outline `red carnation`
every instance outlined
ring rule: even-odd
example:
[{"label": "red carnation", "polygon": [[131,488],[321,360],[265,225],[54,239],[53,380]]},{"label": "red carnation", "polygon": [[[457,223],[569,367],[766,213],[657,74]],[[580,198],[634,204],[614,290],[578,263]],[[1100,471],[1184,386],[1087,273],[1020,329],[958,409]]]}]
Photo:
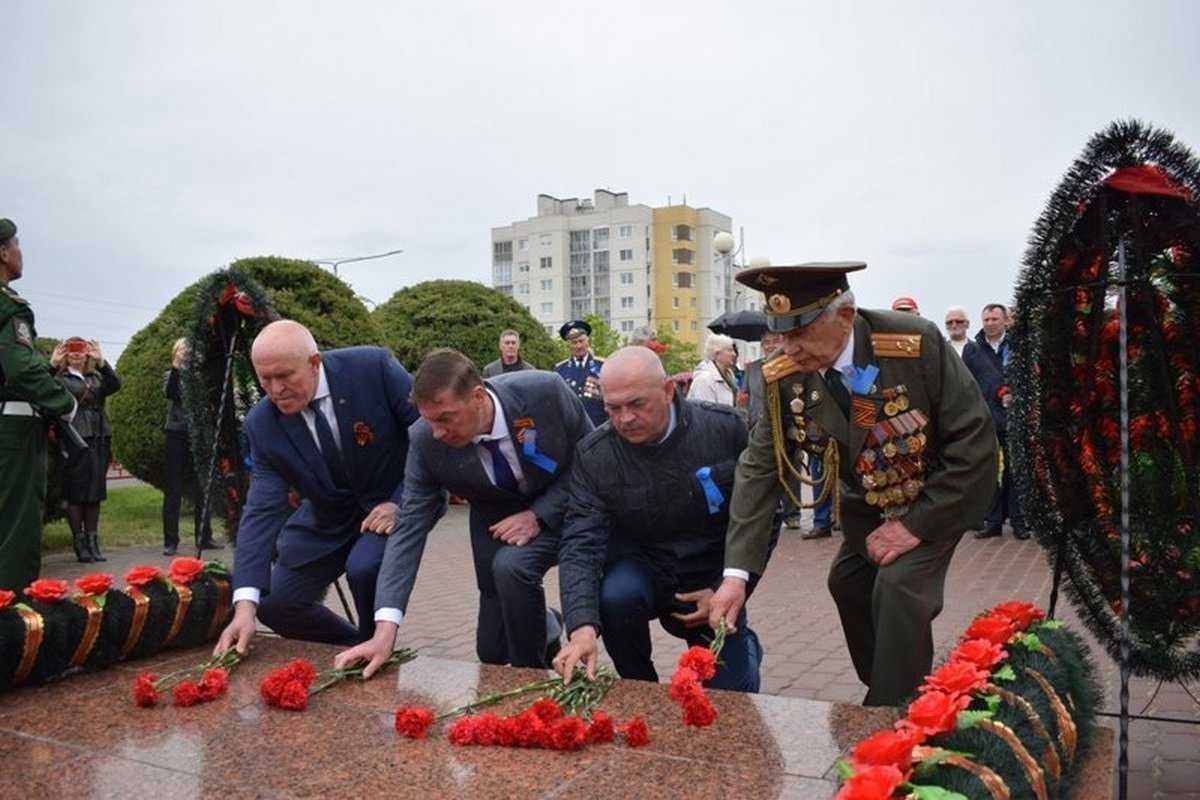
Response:
[{"label": "red carnation", "polygon": [[448,737],[452,744],[460,746],[466,746],[474,743],[474,721],[472,717],[464,716],[454,721],[447,730]]},{"label": "red carnation", "polygon": [[277,705],[285,684],[291,680],[291,679],[284,670],[276,670],[266,675],[260,684],[260,694],[266,703],[273,705]]},{"label": "red carnation", "polygon": [[952,651],[949,657],[949,661],[961,661],[970,663],[981,669],[989,669],[1005,659],[1005,651],[1000,645],[984,639],[970,639],[965,641]]},{"label": "red carnation", "polygon": [[641,747],[647,745],[650,740],[650,732],[645,722],[641,717],[635,716],[618,728],[628,747],[633,748]]},{"label": "red carnation", "polygon": [[857,767],[892,765],[907,773],[911,766],[914,747],[923,740],[919,731],[909,730],[883,730],[860,742],[851,752],[850,760]]},{"label": "red carnation", "polygon": [[308,661],[304,659],[295,659],[284,668],[291,679],[299,681],[308,687],[315,681],[317,674],[315,667]]},{"label": "red carnation", "polygon": [[302,711],[306,709],[309,695],[307,685],[297,680],[291,680],[284,684],[278,700],[277,706],[284,709]]},{"label": "red carnation", "polygon": [[615,737],[615,730],[614,723],[610,715],[602,711],[597,711],[594,716],[587,730],[587,742],[599,744],[611,742]]},{"label": "red carnation", "polygon": [[705,696],[705,691],[699,682],[699,678],[695,671],[690,668],[680,667],[672,676],[669,691],[669,696],[678,703],[685,704],[691,699]]},{"label": "red carnation", "polygon": [[933,689],[921,695],[908,706],[908,717],[899,724],[906,727],[910,726],[920,731],[926,736],[934,736],[954,730],[958,713],[970,705],[972,699],[968,696],[954,696]]},{"label": "red carnation", "polygon": [[411,739],[423,739],[427,737],[428,729],[434,720],[434,714],[432,710],[422,707],[401,707],[396,710],[395,717],[395,731]]},{"label": "red carnation", "polygon": [[173,701],[173,705],[186,707],[195,705],[204,701],[200,686],[193,681],[185,680],[176,685],[172,691]]},{"label": "red carnation", "polygon": [[939,690],[951,695],[968,694],[982,688],[987,682],[990,673],[967,661],[956,661],[952,660],[942,665],[932,674],[926,677],[922,690],[933,689]]},{"label": "red carnation", "polygon": [[509,716],[500,718],[497,728],[496,735],[498,745],[504,747],[515,747],[519,745],[517,717]]},{"label": "red carnation", "polygon": [[554,701],[548,698],[541,698],[532,705],[531,709],[543,722],[548,724],[553,722],[562,716],[562,711],[559,705]]},{"label": "red carnation", "polygon": [[174,558],[168,570],[167,577],[174,583],[186,585],[190,583],[203,572],[205,567],[204,562],[197,558],[186,556]]},{"label": "red carnation", "polygon": [[1023,630],[1033,623],[1045,618],[1045,613],[1040,609],[1031,603],[1019,601],[1011,601],[999,605],[992,609],[990,614],[999,616],[1011,621],[1018,630]]},{"label": "red carnation", "polygon": [[16,597],[15,591],[7,590],[0,590],[0,610],[6,608],[13,603]]},{"label": "red carnation", "polygon": [[1016,630],[1010,621],[1006,618],[989,614],[976,618],[962,636],[962,640],[975,639],[985,639],[999,645],[1007,643],[1015,635]]},{"label": "red carnation", "polygon": [[587,741],[587,725],[581,718],[573,716],[564,716],[553,723],[549,735],[549,748],[556,750],[573,750],[581,748]]},{"label": "red carnation", "polygon": [[87,595],[98,596],[103,595],[108,592],[114,581],[114,576],[110,573],[94,573],[78,577],[74,582],[76,588],[81,592]]},{"label": "red carnation", "polygon": [[53,603],[57,602],[67,595],[70,589],[65,580],[44,578],[33,581],[24,591],[26,595],[44,603]]},{"label": "red carnation", "polygon": [[516,728],[517,744],[523,747],[538,747],[546,733],[546,725],[538,715],[531,709],[527,709],[516,716]]},{"label": "red carnation", "polygon": [[473,726],[474,736],[474,743],[483,746],[491,746],[499,743],[500,718],[493,712],[485,712],[475,717]]},{"label": "red carnation", "polygon": [[706,694],[684,703],[684,721],[686,725],[693,727],[706,727],[711,725],[716,721],[717,712]]},{"label": "red carnation", "polygon": [[905,780],[903,773],[894,766],[883,765],[879,766],[870,766],[859,770],[841,787],[834,800],[875,800],[892,797],[895,791]]},{"label": "red carnation", "polygon": [[228,687],[228,670],[220,667],[213,667],[205,670],[198,686],[203,700],[210,701],[225,693]]},{"label": "red carnation", "polygon": [[134,693],[134,703],[139,707],[153,707],[157,705],[160,699],[159,695],[155,687],[156,677],[150,673],[141,673],[135,678]]},{"label": "red carnation", "polygon": [[693,646],[688,648],[678,661],[678,670],[690,669],[703,681],[712,679],[716,673],[716,656],[708,647]]},{"label": "red carnation", "polygon": [[129,585],[137,588],[142,589],[157,580],[161,579],[163,575],[162,571],[157,567],[152,565],[141,565],[133,568],[124,574],[124,581]]}]

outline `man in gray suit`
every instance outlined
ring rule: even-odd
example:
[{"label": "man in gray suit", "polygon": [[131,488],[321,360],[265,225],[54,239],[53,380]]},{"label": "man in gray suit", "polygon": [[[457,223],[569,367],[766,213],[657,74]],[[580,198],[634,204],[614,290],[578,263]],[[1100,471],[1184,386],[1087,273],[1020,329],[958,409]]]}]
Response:
[{"label": "man in gray suit", "polygon": [[547,615],[542,578],[556,562],[560,530],[569,498],[568,479],[576,442],[593,429],[580,400],[555,373],[531,370],[509,373],[484,381],[470,360],[457,351],[442,348],[431,353],[416,373],[411,395],[421,417],[410,429],[403,497],[385,553],[376,593],[375,634],[372,639],[338,654],[334,662],[339,666],[367,659],[366,678],[373,674],[392,652],[417,573],[427,535],[444,512],[446,491],[470,501],[469,525],[478,590],[477,653],[482,662],[527,667],[548,666],[548,642],[558,643],[559,623]]}]

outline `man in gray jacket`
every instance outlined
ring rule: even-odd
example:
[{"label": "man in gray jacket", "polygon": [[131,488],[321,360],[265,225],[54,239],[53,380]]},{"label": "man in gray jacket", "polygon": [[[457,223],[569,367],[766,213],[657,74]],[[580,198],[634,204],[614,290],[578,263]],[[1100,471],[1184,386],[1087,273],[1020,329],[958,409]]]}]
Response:
[{"label": "man in gray jacket", "polygon": [[547,614],[542,577],[557,561],[559,532],[568,501],[567,479],[576,443],[593,429],[580,401],[558,375],[543,371],[517,371],[484,381],[470,360],[457,351],[442,348],[431,353],[415,375],[412,396],[421,417],[409,430],[409,448],[402,501],[384,555],[376,594],[375,637],[338,655],[334,662],[340,666],[365,658],[370,662],[363,675],[371,676],[393,651],[399,626],[412,591],[427,535],[445,511],[446,491],[470,502],[470,532],[479,599],[476,652],[482,662],[527,667],[547,666],[548,643],[558,643],[558,623]]}]

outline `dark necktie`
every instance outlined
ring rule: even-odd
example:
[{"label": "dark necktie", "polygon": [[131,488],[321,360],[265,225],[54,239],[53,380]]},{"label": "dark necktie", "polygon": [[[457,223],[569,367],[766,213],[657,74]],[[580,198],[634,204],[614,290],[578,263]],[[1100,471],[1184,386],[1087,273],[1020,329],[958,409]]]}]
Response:
[{"label": "dark necktie", "polygon": [[834,368],[829,368],[825,372],[823,377],[826,383],[829,393],[847,418],[850,416],[850,396],[839,371]]},{"label": "dark necktie", "polygon": [[507,459],[501,450],[499,440],[481,440],[480,443],[490,452],[495,478],[495,485],[500,488],[519,493],[519,486],[516,478]]},{"label": "dark necktie", "polygon": [[336,483],[343,486],[349,486],[349,479],[336,441],[327,419],[321,408],[320,400],[315,399],[309,403],[309,408],[314,412],[315,426],[317,437],[323,457]]}]

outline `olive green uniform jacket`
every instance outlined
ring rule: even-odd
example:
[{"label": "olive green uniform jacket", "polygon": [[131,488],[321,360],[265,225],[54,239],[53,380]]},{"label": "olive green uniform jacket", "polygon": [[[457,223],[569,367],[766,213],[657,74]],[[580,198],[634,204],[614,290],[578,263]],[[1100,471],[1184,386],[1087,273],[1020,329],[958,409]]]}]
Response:
[{"label": "olive green uniform jacket", "polygon": [[[868,558],[865,539],[882,521],[879,508],[866,502],[867,491],[855,465],[870,430],[849,420],[830,395],[820,374],[793,372],[777,379],[780,432],[772,422],[773,410],[767,407],[738,463],[726,549],[726,567],[761,574],[766,565],[772,514],[783,491],[777,470],[775,438],[784,437],[796,418],[788,405],[794,397],[803,399],[805,426],[823,430],[837,442],[840,519],[845,541],[832,566],[828,583],[838,605],[850,651],[860,678],[871,687],[867,702],[895,703],[917,685],[932,661],[931,621],[941,609],[942,584],[954,548],[964,531],[984,517],[995,491],[998,464],[996,439],[990,415],[975,382],[957,355],[933,324],[914,315],[886,311],[859,310],[854,323],[854,365],[874,364],[880,369],[871,390],[855,399],[869,402],[876,420],[888,419],[886,395],[902,386],[912,408],[921,410],[929,420],[924,428],[926,469],[922,488],[900,520],[922,543],[883,569]],[[787,444],[788,456],[795,462],[795,445]]]},{"label": "olive green uniform jacket", "polygon": [[27,302],[5,284],[0,284],[0,588],[19,592],[40,574],[42,516],[46,487],[46,427],[43,418],[29,414],[26,405],[51,417],[69,414],[74,406],[73,397],[51,376],[45,359],[34,345],[35,334],[33,313]]}]

